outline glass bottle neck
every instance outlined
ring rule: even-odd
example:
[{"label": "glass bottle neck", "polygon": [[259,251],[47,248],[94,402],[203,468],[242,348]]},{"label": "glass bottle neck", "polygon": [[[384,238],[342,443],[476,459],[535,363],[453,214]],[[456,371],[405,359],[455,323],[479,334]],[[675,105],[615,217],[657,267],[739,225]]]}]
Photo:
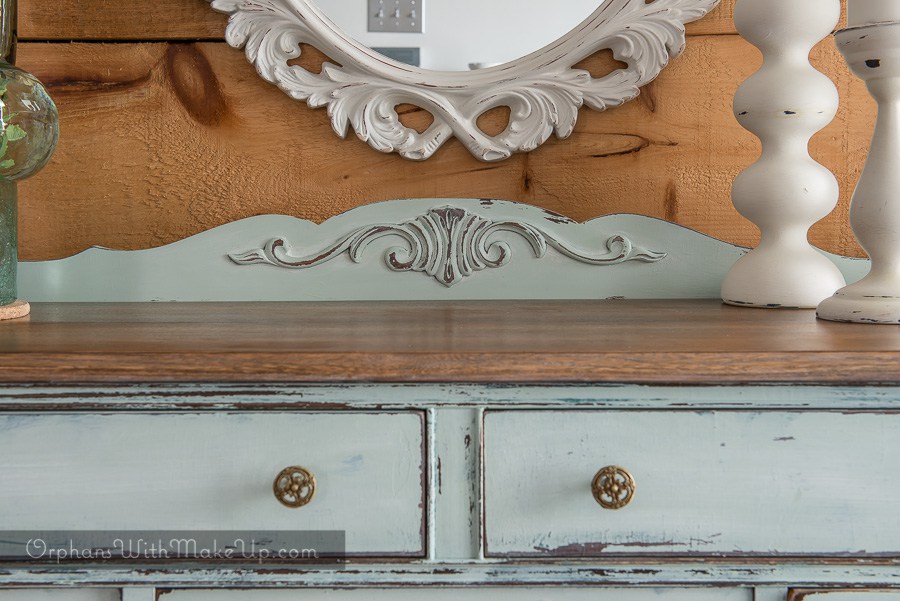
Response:
[{"label": "glass bottle neck", "polygon": [[0,61],[10,64],[15,64],[15,58],[17,35],[17,0],[0,0]]}]

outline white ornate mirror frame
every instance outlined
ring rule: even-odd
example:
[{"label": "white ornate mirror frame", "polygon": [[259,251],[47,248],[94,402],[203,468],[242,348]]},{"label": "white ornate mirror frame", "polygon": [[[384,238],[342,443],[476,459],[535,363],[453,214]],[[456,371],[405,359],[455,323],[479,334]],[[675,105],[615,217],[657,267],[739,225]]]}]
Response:
[{"label": "white ornate mirror frame", "polygon": [[[500,66],[469,72],[432,72],[392,61],[348,37],[310,0],[210,0],[213,9],[230,15],[225,40],[234,48],[242,48],[261,76],[295,99],[306,101],[311,108],[326,106],[335,132],[344,138],[350,124],[361,139],[381,152],[396,152],[408,159],[425,160],[454,135],[480,160],[495,161],[536,149],[554,133],[559,138],[567,138],[573,131],[581,105],[600,111],[631,101],[685,46],[684,24],[704,17],[720,0],[607,0],[587,19],[563,37],[540,50]],[[596,53],[608,49],[627,66],[598,78],[573,66]],[[412,104],[430,112],[434,122],[421,133],[402,124],[395,108],[401,104]],[[511,110],[507,129],[494,137],[478,128],[477,118],[492,109],[505,106]],[[319,74],[288,63],[301,55],[301,43],[315,47],[338,64],[326,62]]]}]

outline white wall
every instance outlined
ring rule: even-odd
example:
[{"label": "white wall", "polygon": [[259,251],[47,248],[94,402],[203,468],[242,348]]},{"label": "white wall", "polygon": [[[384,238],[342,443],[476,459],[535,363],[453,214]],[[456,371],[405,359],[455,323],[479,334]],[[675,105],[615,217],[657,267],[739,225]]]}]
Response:
[{"label": "white wall", "polygon": [[424,34],[367,33],[368,0],[317,0],[325,13],[351,36],[370,47],[421,47],[421,67],[439,70],[467,70],[470,62],[507,62],[540,48],[565,34],[590,15],[604,0],[423,0]]}]

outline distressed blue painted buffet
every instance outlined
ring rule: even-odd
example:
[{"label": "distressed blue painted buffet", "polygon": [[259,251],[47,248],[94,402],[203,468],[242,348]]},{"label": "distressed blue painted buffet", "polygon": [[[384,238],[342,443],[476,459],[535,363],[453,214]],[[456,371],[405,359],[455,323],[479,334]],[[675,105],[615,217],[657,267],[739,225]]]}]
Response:
[{"label": "distressed blue painted buffet", "polygon": [[[817,322],[811,311],[740,309],[714,301],[716,283],[744,250],[662,222],[635,216],[612,216],[582,225],[532,207],[487,200],[417,200],[371,205],[317,226],[285,217],[263,217],[233,224],[160,249],[124,253],[98,249],[62,261],[21,265],[20,291],[35,306],[29,319],[0,324],[0,530],[8,534],[0,574],[0,600],[250,601],[424,599],[660,601],[893,601],[900,598],[900,328]],[[94,561],[32,557],[10,531],[345,531],[344,560],[322,565],[305,561],[128,560]],[[865,272],[866,262],[832,257],[850,281]]]}]

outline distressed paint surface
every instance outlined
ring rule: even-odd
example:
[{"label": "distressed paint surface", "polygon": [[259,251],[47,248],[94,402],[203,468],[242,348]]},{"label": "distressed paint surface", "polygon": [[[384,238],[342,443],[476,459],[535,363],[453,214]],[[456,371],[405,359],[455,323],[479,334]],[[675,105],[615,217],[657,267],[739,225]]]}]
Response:
[{"label": "distressed paint surface", "polygon": [[432,463],[433,519],[431,530],[433,545],[431,558],[444,561],[467,560],[479,557],[480,549],[480,474],[480,429],[482,410],[475,408],[430,410],[432,442],[433,446]]},{"label": "distressed paint surface", "polygon": [[893,386],[838,387],[773,385],[753,386],[714,386],[692,387],[606,384],[596,385],[543,386],[438,384],[348,384],[289,386],[270,384],[145,384],[109,386],[65,386],[29,385],[0,387],[0,410],[9,412],[56,411],[92,411],[115,412],[191,410],[204,411],[291,411],[307,409],[333,410],[337,409],[398,410],[444,408],[476,408],[484,406],[526,409],[532,408],[653,409],[702,410],[720,409],[769,410],[897,410],[900,399],[900,388]]},{"label": "distressed paint surface", "polygon": [[124,588],[121,593],[121,601],[157,601],[155,589],[147,587],[137,588],[139,587],[130,587],[128,588]]},{"label": "distressed paint surface", "polygon": [[[718,298],[723,277],[746,250],[670,223],[637,215],[611,215],[581,224],[536,207],[503,201],[470,199],[396,200],[363,206],[318,224],[285,216],[259,216],[231,223],[166,246],[141,251],[116,251],[94,248],[64,260],[19,263],[19,296],[33,302],[88,301],[93,302],[192,301],[437,300],[651,298]],[[482,271],[449,288],[420,273],[399,273],[384,261],[394,248],[406,253],[411,247],[403,237],[386,236],[372,242],[358,264],[343,254],[314,268],[290,271],[268,265],[240,266],[227,256],[261,247],[275,238],[293,241],[309,252],[330,248],[351,233],[385,223],[394,224],[414,220],[430,209],[454,206],[494,222],[512,222],[540,229],[545,238],[556,240],[569,254],[550,247],[541,258],[536,258],[533,246],[518,234],[499,232],[489,240],[505,244],[508,263],[501,268]],[[600,267],[571,256],[590,257],[613,236],[623,236],[636,246],[667,255],[654,263],[631,262]],[[831,256],[850,282],[860,279],[868,271],[868,261]],[[441,260],[437,249],[433,261]]]},{"label": "distressed paint surface", "polygon": [[788,601],[900,601],[900,591],[837,591],[797,592],[790,597]]},{"label": "distressed paint surface", "polygon": [[[485,416],[485,510],[487,555],[500,556],[587,557],[614,554],[649,556],[675,554],[698,555],[900,555],[900,531],[884,526],[895,523],[900,484],[894,476],[900,472],[900,416],[893,414],[794,412],[489,412]],[[592,498],[589,485],[596,471],[607,465],[623,466],[636,478],[636,491],[632,503],[616,512],[602,509]]]},{"label": "distressed paint surface", "polygon": [[[0,530],[347,530],[347,553],[423,556],[423,418],[420,413],[124,414],[0,414]],[[272,482],[281,469],[295,465],[307,466],[317,477],[317,492],[311,504],[299,509],[286,509],[273,497]]]},{"label": "distressed paint surface", "polygon": [[824,587],[862,587],[879,588],[896,587],[900,579],[900,566],[886,562],[855,561],[851,563],[819,561],[798,562],[656,561],[620,561],[597,563],[573,562],[563,564],[531,562],[519,564],[490,561],[485,563],[435,562],[393,564],[354,563],[341,570],[304,570],[296,566],[252,567],[167,566],[113,567],[92,570],[83,566],[36,567],[23,564],[0,566],[0,581],[7,585],[20,586],[118,586],[131,584],[167,588],[280,588],[329,589],[333,588],[436,587],[572,586],[651,587],[783,587],[786,591],[789,586]]},{"label": "distressed paint surface", "polygon": [[752,601],[752,592],[747,589],[691,590],[639,589],[573,589],[551,588],[537,589],[518,588],[514,589],[454,589],[432,590],[364,590],[348,591],[336,590],[299,593],[295,591],[182,591],[162,592],[159,597],[160,601],[295,601],[300,598],[311,601],[367,601],[416,600],[427,599],[431,601],[603,601]]},{"label": "distressed paint surface", "polygon": [[789,591],[783,587],[759,587],[754,590],[754,596],[753,601],[787,601]]},{"label": "distressed paint surface", "polygon": [[0,601],[120,601],[121,597],[118,590],[112,589],[25,589],[6,589],[0,591]]},{"label": "distressed paint surface", "polygon": [[[478,493],[472,475],[480,481],[476,457],[466,450],[465,437],[474,431],[474,444],[479,443],[479,410],[485,407],[517,409],[554,408],[541,414],[572,416],[571,408],[592,408],[588,414],[642,416],[649,409],[666,410],[649,414],[694,416],[696,411],[722,410],[719,414],[745,413],[734,409],[765,409],[764,415],[832,416],[840,421],[859,411],[895,410],[900,393],[896,387],[736,386],[690,387],[614,386],[325,385],[298,386],[205,384],[76,387],[22,386],[0,388],[0,409],[8,413],[2,419],[23,418],[54,419],[66,424],[116,417],[146,420],[149,411],[179,417],[178,411],[201,412],[208,418],[218,412],[226,419],[258,418],[265,410],[269,416],[304,416],[299,410],[427,410],[431,471],[428,483],[437,494],[429,505],[430,559],[411,563],[354,563],[339,571],[307,571],[298,566],[229,567],[139,566],[89,567],[0,565],[0,584],[83,586],[154,586],[164,589],[214,587],[294,589],[247,591],[180,591],[164,594],[161,600],[207,601],[235,595],[243,601],[278,601],[284,599],[368,599],[371,587],[400,587],[376,594],[440,599],[442,594],[475,599],[533,592],[540,601],[590,593],[589,599],[632,600],[615,594],[624,586],[635,601],[684,599],[740,601],[753,600],[752,586],[761,586],[753,601],[785,601],[786,587],[865,586],[875,589],[900,584],[900,565],[895,560],[877,559],[834,560],[812,558],[782,562],[718,560],[711,562],[651,558],[596,562],[517,564],[475,559],[478,544],[466,527],[472,511],[468,495]],[[354,430],[353,446],[371,430],[360,427]],[[490,588],[486,597],[482,587],[514,587],[506,593]],[[896,420],[898,416],[867,414],[874,419]],[[11,440],[6,431],[0,437],[0,447]],[[340,439],[332,436],[327,445],[341,446]],[[347,417],[345,413],[328,413],[327,417]],[[572,432],[557,429],[568,441]],[[337,587],[366,590],[327,590]],[[830,432],[843,430],[823,425]],[[440,457],[441,470],[434,470]]]}]

